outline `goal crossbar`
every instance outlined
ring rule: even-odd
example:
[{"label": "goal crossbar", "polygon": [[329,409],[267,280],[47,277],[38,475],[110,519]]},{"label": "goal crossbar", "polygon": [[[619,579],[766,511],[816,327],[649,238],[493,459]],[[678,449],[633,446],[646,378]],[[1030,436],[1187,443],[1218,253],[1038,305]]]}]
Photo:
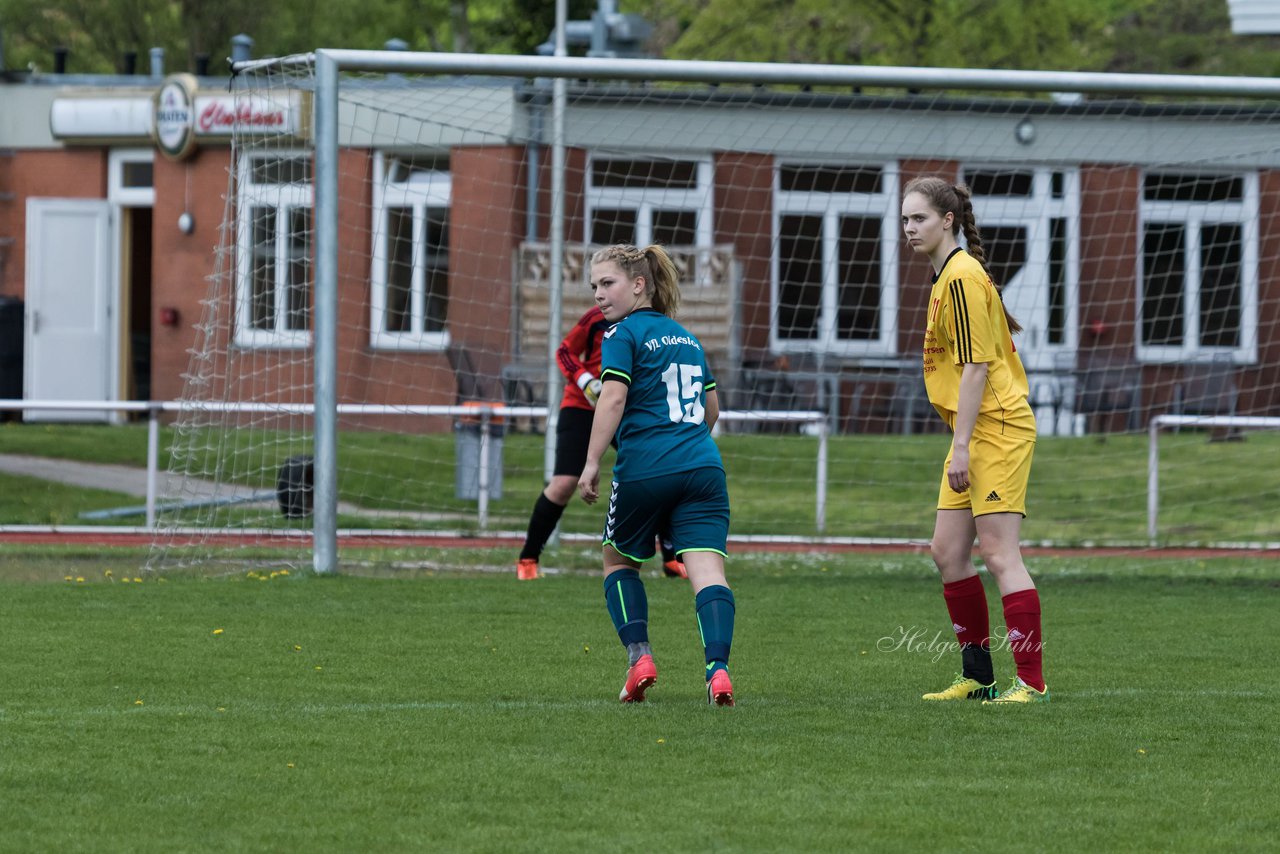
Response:
[{"label": "goal crossbar", "polygon": [[431,74],[619,80],[780,85],[815,85],[994,91],[1048,91],[1121,94],[1149,94],[1265,98],[1280,97],[1280,80],[1266,77],[1225,77],[1202,75],[1181,75],[881,66],[834,66],[781,63],[525,56],[335,49],[322,49],[309,54],[234,64],[237,72],[275,65],[331,63],[336,71],[415,72]]},{"label": "goal crossbar", "polygon": [[[332,572],[337,566],[336,512],[337,508],[337,358],[339,85],[344,70],[553,79],[556,83],[552,114],[563,117],[563,81],[577,79],[848,87],[879,87],[937,91],[1050,92],[1217,97],[1245,99],[1280,98],[1280,80],[1270,78],[855,66],[819,66],[799,64],[515,56],[322,49],[309,54],[235,64],[235,72],[267,67],[312,65],[314,72],[315,207],[314,356],[315,533],[313,561],[316,572]],[[553,209],[551,256],[558,260],[563,238]],[[561,160],[564,142],[562,129],[552,134],[553,163]]]}]

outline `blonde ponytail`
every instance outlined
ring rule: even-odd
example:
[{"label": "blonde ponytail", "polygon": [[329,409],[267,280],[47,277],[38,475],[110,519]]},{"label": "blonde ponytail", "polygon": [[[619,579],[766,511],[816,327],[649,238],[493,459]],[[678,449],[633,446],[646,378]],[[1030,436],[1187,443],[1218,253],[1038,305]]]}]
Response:
[{"label": "blonde ponytail", "polygon": [[675,317],[680,303],[679,274],[674,262],[664,248],[657,244],[651,244],[642,250],[631,244],[615,244],[599,250],[592,255],[591,265],[614,261],[628,278],[644,277],[645,283],[645,293],[654,309],[669,317]]}]

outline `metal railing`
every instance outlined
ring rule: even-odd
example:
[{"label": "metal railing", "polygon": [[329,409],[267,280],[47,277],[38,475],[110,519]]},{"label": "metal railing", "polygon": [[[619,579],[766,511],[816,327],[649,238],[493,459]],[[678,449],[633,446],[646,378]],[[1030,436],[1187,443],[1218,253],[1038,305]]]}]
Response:
[{"label": "metal railing", "polygon": [[[177,401],[79,401],[34,400],[0,400],[0,411],[34,410],[72,412],[86,411],[148,413],[148,431],[146,474],[145,527],[153,531],[156,527],[158,502],[160,418],[163,413],[199,412],[230,413],[259,413],[289,415],[312,415],[315,407],[309,403],[233,403]],[[453,416],[479,420],[477,521],[481,531],[489,527],[492,475],[492,447],[490,425],[495,419],[547,418],[548,408],[544,406],[468,405],[417,405],[337,404],[338,415],[433,416]],[[825,532],[828,470],[828,446],[830,427],[826,413],[812,411],[725,411],[720,413],[720,422],[815,424],[818,441],[815,492],[815,526],[818,533]]]},{"label": "metal railing", "polygon": [[1280,417],[1250,416],[1203,416],[1163,414],[1152,417],[1148,425],[1149,438],[1148,457],[1147,511],[1147,535],[1152,546],[1157,545],[1159,502],[1159,436],[1162,428],[1178,427],[1275,429],[1280,428]]}]

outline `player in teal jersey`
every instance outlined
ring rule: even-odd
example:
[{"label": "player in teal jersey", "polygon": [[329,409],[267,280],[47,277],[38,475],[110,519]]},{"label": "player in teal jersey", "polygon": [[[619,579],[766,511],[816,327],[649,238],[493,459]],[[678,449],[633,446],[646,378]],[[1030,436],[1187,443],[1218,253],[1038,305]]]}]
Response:
[{"label": "player in teal jersey", "polygon": [[602,380],[585,467],[579,481],[579,492],[589,505],[599,498],[600,459],[616,436],[617,450],[603,540],[606,605],[630,661],[620,700],[639,703],[658,678],[648,638],[648,603],[638,569],[654,552],[653,531],[668,519],[672,542],[684,564],[693,588],[697,618],[705,653],[708,703],[721,706],[734,706],[734,694],[727,667],[734,626],[735,601],[724,575],[729,516],[729,504],[723,464],[710,432],[720,412],[714,382],[699,340],[673,319],[679,304],[678,272],[661,246],[614,245],[592,256],[591,285],[596,302],[612,326],[602,341]]}]

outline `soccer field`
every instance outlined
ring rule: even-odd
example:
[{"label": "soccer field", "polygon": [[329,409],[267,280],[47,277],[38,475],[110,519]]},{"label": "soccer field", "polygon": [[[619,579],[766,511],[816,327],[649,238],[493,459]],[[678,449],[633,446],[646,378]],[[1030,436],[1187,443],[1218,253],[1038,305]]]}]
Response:
[{"label": "soccer field", "polygon": [[[918,695],[949,683],[959,656],[938,648],[952,639],[935,576],[926,555],[733,555],[728,571],[739,603],[732,667],[740,704],[731,710],[705,706],[701,654],[688,584],[646,575],[659,683],[642,706],[617,703],[626,661],[605,613],[598,575],[571,571],[533,583],[516,583],[505,553],[439,555],[439,567],[380,577],[246,574],[212,579],[169,577],[124,583],[130,559],[0,552],[0,623],[5,653],[0,670],[0,850],[725,850],[730,851],[1062,849],[1263,850],[1275,845],[1280,787],[1274,769],[1279,639],[1272,629],[1280,602],[1280,572],[1271,560],[1029,559],[1043,596],[1050,705],[1011,709],[969,703],[925,705]],[[1007,650],[995,656],[1001,681],[1012,674]],[[999,624],[998,596],[988,582],[994,624]],[[585,549],[561,563],[590,564]]]}]

